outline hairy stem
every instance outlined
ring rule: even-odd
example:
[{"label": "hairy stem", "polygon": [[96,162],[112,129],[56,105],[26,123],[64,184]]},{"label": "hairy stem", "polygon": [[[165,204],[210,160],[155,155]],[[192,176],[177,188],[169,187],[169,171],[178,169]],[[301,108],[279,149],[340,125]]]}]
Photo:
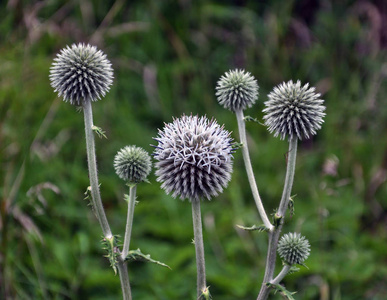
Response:
[{"label": "hairy stem", "polygon": [[257,207],[260,216],[265,226],[271,231],[275,228],[273,226],[268,218],[262,203],[254,176],[249,153],[246,135],[245,123],[244,119],[243,110],[238,110],[234,113],[236,113],[237,120],[240,139],[240,141],[242,144],[242,151],[244,162],[249,183],[252,191],[253,197]]},{"label": "hairy stem", "polygon": [[281,200],[277,214],[278,217],[281,218],[279,226],[269,233],[269,244],[266,262],[266,266],[265,273],[262,286],[259,294],[257,300],[266,300],[270,292],[270,288],[264,284],[272,281],[275,268],[276,258],[276,254],[278,243],[279,238],[282,228],[286,211],[287,210],[291,192],[294,179],[295,168],[297,151],[297,144],[298,140],[297,137],[292,137],[289,142],[289,148],[287,162],[287,168],[284,187]]},{"label": "hairy stem", "polygon": [[127,266],[123,260],[122,257],[118,257],[118,261],[117,266],[119,274],[121,285],[123,297],[123,300],[132,300],[132,298],[130,284]]},{"label": "hairy stem", "polygon": [[282,280],[288,273],[290,271],[291,267],[291,266],[287,264],[285,265],[284,265],[282,270],[281,271],[277,276],[277,277],[270,281],[272,282],[269,283],[274,284],[279,284]]},{"label": "hairy stem", "polygon": [[125,234],[122,255],[121,255],[124,260],[127,256],[129,251],[131,235],[133,220],[134,211],[135,205],[136,185],[131,185],[129,189],[129,194],[128,207],[127,218]]},{"label": "hairy stem", "polygon": [[197,295],[198,299],[206,288],[206,283],[205,262],[204,249],[202,229],[201,213],[200,206],[200,200],[192,200],[192,214],[193,218],[194,236],[194,240],[196,256],[197,272]]},{"label": "hairy stem", "polygon": [[112,236],[111,230],[104,210],[100,195],[99,189],[97,167],[96,163],[95,148],[94,136],[92,131],[93,121],[91,101],[87,99],[83,101],[83,106],[85,126],[86,145],[88,162],[89,178],[91,187],[91,191],[93,206],[98,220],[102,229],[104,237],[109,238]]}]

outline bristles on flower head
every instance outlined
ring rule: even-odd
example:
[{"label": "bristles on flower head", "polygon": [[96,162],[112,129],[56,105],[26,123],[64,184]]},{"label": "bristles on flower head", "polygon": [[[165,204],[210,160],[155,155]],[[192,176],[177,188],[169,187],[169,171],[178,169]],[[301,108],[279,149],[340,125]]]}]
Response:
[{"label": "bristles on flower head", "polygon": [[55,90],[59,96],[63,96],[64,101],[69,102],[73,105],[81,105],[83,101],[96,101],[103,97],[110,88],[113,80],[113,70],[110,62],[102,51],[93,46],[80,43],[78,45],[74,44],[70,47],[68,46],[60,51],[51,67],[49,77],[51,81],[51,85]]},{"label": "bristles on flower head", "polygon": [[145,181],[151,170],[151,159],[148,153],[143,149],[139,147],[135,146],[126,146],[119,151],[116,155],[114,159],[114,164],[115,170],[118,176],[122,179],[131,184],[136,184]]},{"label": "bristles on flower head", "polygon": [[286,263],[290,265],[297,264],[302,264],[308,257],[310,253],[310,246],[309,241],[298,233],[290,233],[283,235],[278,244],[278,252],[280,256]]},{"label": "bristles on flower head", "polygon": [[234,112],[238,110],[244,110],[247,108],[252,106],[258,98],[258,91],[259,87],[256,79],[248,72],[241,70],[236,69],[225,73],[220,79],[217,84],[216,89],[216,94],[218,102],[224,107]]},{"label": "bristles on flower head", "polygon": [[277,85],[268,96],[269,100],[265,102],[264,116],[265,124],[270,132],[274,134],[275,137],[279,135],[281,139],[289,138],[290,139],[294,136],[301,140],[308,139],[320,129],[325,115],[325,111],[324,100],[320,99],[320,94],[315,92],[315,87],[309,88],[309,83],[302,86],[299,80],[295,83],[291,81]]},{"label": "bristles on flower head", "polygon": [[167,194],[171,194],[174,198],[178,196],[183,200],[188,199],[191,201],[196,201],[202,198],[206,198],[209,200],[213,197],[218,195],[227,185],[231,178],[232,166],[233,141],[230,137],[230,133],[216,123],[215,119],[209,120],[205,117],[191,116],[187,116],[183,115],[181,118],[175,119],[172,123],[166,124],[155,139],[158,143],[154,152],[154,156],[157,161],[155,164],[156,170],[157,181],[162,183],[161,187],[165,190]]}]

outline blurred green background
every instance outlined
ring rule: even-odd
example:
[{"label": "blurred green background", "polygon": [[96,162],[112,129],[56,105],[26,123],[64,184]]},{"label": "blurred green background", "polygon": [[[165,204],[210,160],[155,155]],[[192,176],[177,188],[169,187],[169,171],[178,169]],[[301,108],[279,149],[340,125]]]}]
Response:
[{"label": "blurred green background", "polygon": [[[185,112],[214,117],[237,137],[236,117],[218,105],[214,93],[217,80],[229,69],[242,68],[252,73],[261,85],[259,102],[245,113],[262,121],[263,103],[274,86],[290,79],[308,82],[321,93],[327,107],[324,126],[313,139],[300,143],[294,187],[295,217],[287,219],[283,232],[299,231],[309,239],[312,249],[307,267],[283,280],[289,290],[298,292],[295,299],[387,299],[387,63],[387,1],[314,0],[290,1],[197,0],[133,1],[62,0],[40,1],[9,0],[0,2],[0,192],[1,205],[0,231],[0,299],[121,299],[119,277],[115,276],[101,248],[101,230],[83,195],[88,183],[83,121],[83,115],[56,97],[47,78],[52,61],[61,48],[76,42],[89,42],[104,50],[116,70],[114,84],[106,98],[94,104],[94,122],[106,131],[108,139],[97,139],[97,154],[103,201],[114,233],[123,236],[126,217],[126,206],[122,196],[129,191],[115,174],[112,162],[117,151],[126,145],[134,144],[152,152],[156,130]],[[152,173],[149,183],[138,186],[138,204],[135,211],[131,245],[172,267],[172,271],[152,264],[132,263],[129,267],[134,299],[195,299],[196,271],[194,255],[191,209],[189,203],[173,199],[162,191]],[[208,283],[215,300],[256,299],[263,277],[267,243],[266,234],[242,232],[235,225],[251,226],[260,222],[247,182],[240,151],[235,154],[235,169],[228,189],[220,197],[202,205]],[[250,149],[258,185],[267,211],[272,213],[280,200],[285,170],[287,143],[271,136],[261,124],[247,123]],[[272,295],[270,299],[281,299],[280,295]]]}]

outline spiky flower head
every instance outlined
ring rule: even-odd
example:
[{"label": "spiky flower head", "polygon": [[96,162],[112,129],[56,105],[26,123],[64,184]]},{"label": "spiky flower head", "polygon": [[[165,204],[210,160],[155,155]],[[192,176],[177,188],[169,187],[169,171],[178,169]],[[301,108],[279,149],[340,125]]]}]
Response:
[{"label": "spiky flower head", "polygon": [[263,111],[265,114],[264,119],[269,131],[276,137],[279,135],[281,139],[290,138],[296,136],[301,140],[305,138],[308,139],[320,129],[323,122],[325,107],[323,104],[324,100],[320,99],[320,94],[315,92],[315,87],[310,88],[308,83],[302,86],[299,80],[294,84],[292,80],[286,83],[285,82],[275,87],[272,92],[268,95],[269,100],[264,103],[266,107]]},{"label": "spiky flower head", "polygon": [[155,164],[156,170],[157,181],[162,183],[161,187],[175,198],[178,196],[183,200],[196,201],[206,197],[209,200],[213,197],[221,193],[231,179],[232,167],[233,140],[228,132],[213,119],[209,120],[205,117],[191,116],[184,115],[180,118],[174,119],[172,123],[166,124],[163,130],[159,130],[158,136],[154,138],[158,143],[154,152],[154,156],[157,161]]},{"label": "spiky flower head", "polygon": [[139,147],[135,146],[127,146],[118,151],[114,159],[114,166],[116,173],[120,178],[124,180],[130,184],[136,184],[145,181],[151,170],[151,159],[148,153],[143,149]]},{"label": "spiky flower head", "polygon": [[308,257],[310,253],[310,245],[308,240],[304,237],[299,234],[301,233],[290,233],[283,235],[278,244],[278,252],[280,256],[286,263],[290,265],[297,264],[302,264]]},{"label": "spiky flower head", "polygon": [[80,43],[78,45],[74,44],[70,47],[68,46],[60,51],[56,57],[50,69],[50,73],[49,77],[51,81],[51,85],[55,90],[59,96],[63,96],[64,101],[74,105],[81,105],[83,101],[96,101],[103,97],[110,88],[113,80],[113,70],[110,62],[102,51],[93,46]]},{"label": "spiky flower head", "polygon": [[258,93],[259,87],[257,81],[250,73],[243,70],[235,69],[225,73],[219,80],[216,87],[216,94],[218,102],[224,107],[234,112],[238,110],[244,110],[247,108],[252,106],[258,98]]}]

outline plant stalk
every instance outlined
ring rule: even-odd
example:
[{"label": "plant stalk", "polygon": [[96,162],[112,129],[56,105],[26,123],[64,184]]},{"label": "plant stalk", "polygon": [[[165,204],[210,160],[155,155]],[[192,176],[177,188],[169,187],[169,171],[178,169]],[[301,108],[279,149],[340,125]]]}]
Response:
[{"label": "plant stalk", "polygon": [[287,162],[287,168],[285,180],[284,187],[281,200],[277,214],[281,219],[279,226],[269,233],[269,244],[266,262],[266,266],[265,273],[262,285],[257,300],[266,300],[270,292],[270,288],[264,284],[272,281],[275,268],[276,258],[276,254],[278,243],[279,238],[282,228],[286,211],[287,210],[294,179],[297,151],[297,144],[298,140],[295,136],[290,139],[289,144],[289,148]]},{"label": "plant stalk", "polygon": [[130,249],[131,232],[132,230],[133,218],[135,206],[135,201],[136,189],[137,185],[130,185],[129,192],[128,208],[127,217],[126,227],[122,255],[122,260],[126,258]]},{"label": "plant stalk", "polygon": [[192,200],[192,214],[193,218],[194,236],[194,240],[196,256],[197,272],[197,294],[198,300],[206,288],[206,280],[205,265],[204,246],[203,242],[202,223],[201,219],[200,200]]},{"label": "plant stalk", "polygon": [[123,300],[132,300],[131,290],[128,272],[127,266],[121,256],[119,256],[117,266],[120,279],[123,297]]},{"label": "plant stalk", "polygon": [[237,119],[240,141],[242,144],[242,152],[245,166],[248,179],[251,189],[253,196],[255,202],[260,216],[264,224],[269,230],[271,232],[274,228],[274,227],[269,220],[266,213],[261,200],[258,189],[255,179],[251,163],[246,135],[245,123],[244,119],[244,115],[242,110],[235,111]]}]

